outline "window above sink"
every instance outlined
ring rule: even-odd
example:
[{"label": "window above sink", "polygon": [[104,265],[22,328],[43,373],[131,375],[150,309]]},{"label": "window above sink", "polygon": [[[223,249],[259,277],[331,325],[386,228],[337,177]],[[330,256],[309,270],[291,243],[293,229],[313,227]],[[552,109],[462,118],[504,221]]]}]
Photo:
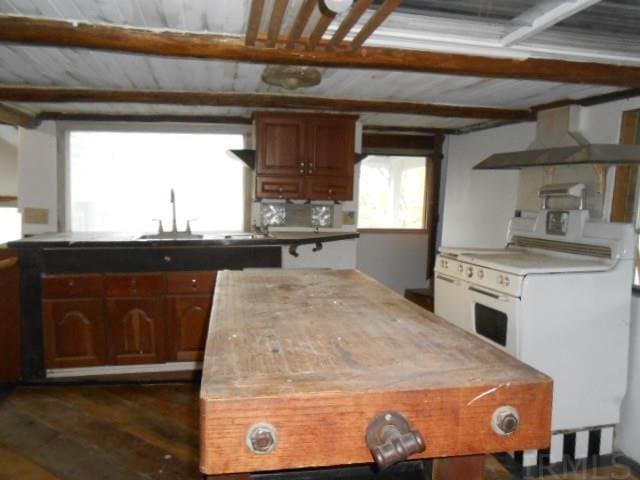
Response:
[{"label": "window above sink", "polygon": [[161,218],[166,228],[171,226],[171,206],[167,192],[174,188],[178,199],[177,206],[178,229],[184,231],[187,219],[198,219],[191,224],[194,231],[244,231],[246,166],[227,154],[226,150],[243,147],[243,135],[237,134],[98,131],[70,131],[69,136],[69,169],[68,174],[69,196],[69,216],[71,230],[92,232],[109,231],[132,231],[157,232],[157,225],[151,219]]}]

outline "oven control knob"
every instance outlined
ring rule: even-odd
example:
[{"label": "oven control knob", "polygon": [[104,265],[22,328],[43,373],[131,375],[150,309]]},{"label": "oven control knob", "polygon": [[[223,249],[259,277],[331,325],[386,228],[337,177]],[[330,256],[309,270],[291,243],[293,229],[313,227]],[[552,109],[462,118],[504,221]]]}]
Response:
[{"label": "oven control knob", "polygon": [[497,280],[499,285],[503,285],[504,283],[504,277],[501,275],[499,275]]},{"label": "oven control knob", "polygon": [[467,270],[466,274],[469,278],[473,277],[473,269],[472,267],[468,267]]},{"label": "oven control knob", "polygon": [[482,279],[484,276],[484,271],[481,269],[479,269],[476,273],[477,277],[480,279]]},{"label": "oven control knob", "polygon": [[461,263],[459,266],[458,264],[458,270],[461,274],[464,270],[464,267]]},{"label": "oven control knob", "polygon": [[508,287],[510,284],[510,280],[508,276],[504,276],[504,286]]}]

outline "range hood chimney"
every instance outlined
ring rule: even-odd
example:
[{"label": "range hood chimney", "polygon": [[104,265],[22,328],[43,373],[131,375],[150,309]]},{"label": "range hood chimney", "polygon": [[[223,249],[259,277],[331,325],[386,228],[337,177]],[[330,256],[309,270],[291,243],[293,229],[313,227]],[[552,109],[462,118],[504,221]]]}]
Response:
[{"label": "range hood chimney", "polygon": [[590,143],[584,132],[584,118],[582,114],[583,108],[576,105],[572,105],[538,112],[537,121],[536,138],[527,150],[493,154],[472,168],[477,169],[517,169],[525,167],[560,165],[593,164],[609,165],[620,164],[640,163],[640,145],[600,144]]}]

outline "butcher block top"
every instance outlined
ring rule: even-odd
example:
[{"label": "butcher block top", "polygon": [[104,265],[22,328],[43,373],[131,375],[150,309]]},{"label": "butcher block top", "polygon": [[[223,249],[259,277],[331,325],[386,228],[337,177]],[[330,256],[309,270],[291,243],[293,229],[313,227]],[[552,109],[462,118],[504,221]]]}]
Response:
[{"label": "butcher block top", "polygon": [[[414,458],[454,456],[548,447],[550,435],[552,386],[551,379],[475,336],[464,331],[416,305],[356,270],[256,270],[219,272],[206,347],[201,392],[201,471],[206,474],[251,472],[372,462],[372,456],[364,441],[366,428],[377,415],[393,410],[402,414],[426,441],[426,450]],[[507,435],[497,433],[492,425],[495,410],[506,405],[518,411],[520,422],[517,432]],[[256,424],[264,424],[275,431],[274,447],[267,453],[252,451],[249,433]]]}]

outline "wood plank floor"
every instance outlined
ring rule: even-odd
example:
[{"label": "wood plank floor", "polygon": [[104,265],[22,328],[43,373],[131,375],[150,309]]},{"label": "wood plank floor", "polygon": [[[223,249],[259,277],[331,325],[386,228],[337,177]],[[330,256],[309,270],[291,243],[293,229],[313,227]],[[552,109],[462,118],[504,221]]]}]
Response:
[{"label": "wood plank floor", "polygon": [[[88,480],[201,479],[198,469],[198,384],[124,385],[22,387],[18,387],[0,402],[0,480]],[[566,475],[544,476],[549,480],[640,480],[624,464]],[[491,456],[487,464],[487,480],[504,480],[518,478],[507,471],[501,463]],[[415,472],[405,478],[426,478],[428,474]],[[354,474],[353,478],[370,478]],[[386,475],[385,478],[400,478]]]}]

